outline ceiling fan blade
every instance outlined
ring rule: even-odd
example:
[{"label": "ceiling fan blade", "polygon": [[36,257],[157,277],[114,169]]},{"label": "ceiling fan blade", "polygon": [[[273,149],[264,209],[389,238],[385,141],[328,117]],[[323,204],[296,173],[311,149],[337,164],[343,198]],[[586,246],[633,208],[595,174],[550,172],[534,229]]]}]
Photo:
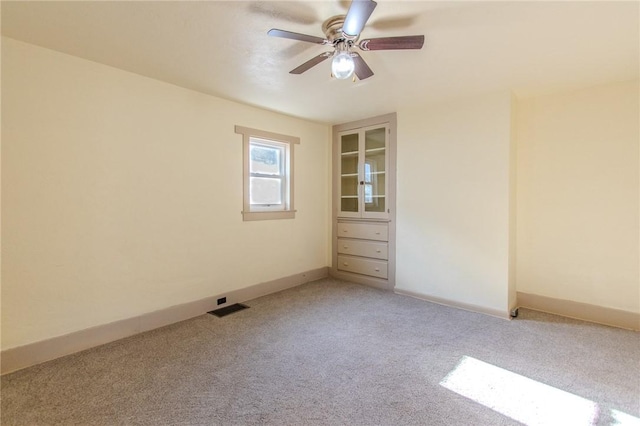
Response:
[{"label": "ceiling fan blade", "polygon": [[352,53],[352,57],[354,61],[355,68],[354,71],[359,80],[363,80],[370,77],[374,75],[373,72],[360,55],[356,53]]},{"label": "ceiling fan blade", "polygon": [[292,32],[284,30],[276,29],[272,29],[268,31],[268,35],[271,36],[278,37],[307,42],[319,44],[327,44],[328,42],[327,40],[319,37]]},{"label": "ceiling fan blade", "polygon": [[342,30],[346,35],[354,37],[360,34],[373,11],[378,4],[372,0],[353,0],[350,6],[344,21]]},{"label": "ceiling fan blade", "polygon": [[391,37],[368,39],[361,40],[357,47],[365,51],[370,50],[386,50],[409,49],[422,49],[424,42],[424,35],[417,36],[407,36]]},{"label": "ceiling fan blade", "polygon": [[299,66],[291,71],[289,72],[292,74],[301,74],[311,68],[327,59],[332,54],[329,52],[324,52]]}]

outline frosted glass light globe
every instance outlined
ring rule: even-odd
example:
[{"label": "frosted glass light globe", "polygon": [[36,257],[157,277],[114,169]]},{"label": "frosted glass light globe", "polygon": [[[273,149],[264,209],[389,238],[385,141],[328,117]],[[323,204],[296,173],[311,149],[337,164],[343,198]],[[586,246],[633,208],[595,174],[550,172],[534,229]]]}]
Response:
[{"label": "frosted glass light globe", "polygon": [[332,63],[332,72],[335,77],[339,79],[345,79],[349,78],[353,74],[355,66],[352,58],[349,52],[343,51],[334,56]]}]

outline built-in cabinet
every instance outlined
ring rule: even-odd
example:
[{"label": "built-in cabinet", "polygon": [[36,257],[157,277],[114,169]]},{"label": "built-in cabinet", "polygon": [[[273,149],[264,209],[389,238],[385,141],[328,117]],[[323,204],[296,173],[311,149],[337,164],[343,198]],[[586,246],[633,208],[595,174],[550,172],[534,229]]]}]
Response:
[{"label": "built-in cabinet", "polygon": [[395,272],[395,150],[396,122],[395,113],[370,119],[334,126],[333,131],[333,191],[334,195],[333,210],[333,261],[332,274],[337,277],[386,289],[393,289]]},{"label": "built-in cabinet", "polygon": [[388,218],[387,193],[387,181],[386,176],[388,165],[388,147],[389,125],[375,125],[370,127],[345,131],[338,134],[338,142],[340,153],[339,169],[340,177],[339,189],[340,193],[339,216],[344,217],[369,218]]}]

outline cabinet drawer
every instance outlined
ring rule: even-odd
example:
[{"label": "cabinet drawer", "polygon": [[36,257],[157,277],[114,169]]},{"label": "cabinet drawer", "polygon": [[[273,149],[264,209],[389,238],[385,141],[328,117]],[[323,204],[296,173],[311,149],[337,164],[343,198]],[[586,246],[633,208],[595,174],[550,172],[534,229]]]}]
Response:
[{"label": "cabinet drawer", "polygon": [[338,223],[338,237],[354,238],[384,241],[388,241],[388,228],[387,224],[352,223]]},{"label": "cabinet drawer", "polygon": [[377,277],[386,279],[388,275],[388,266],[386,261],[378,260],[372,260],[339,255],[337,269],[339,270]]},{"label": "cabinet drawer", "polygon": [[343,239],[338,239],[338,245],[337,249],[338,253],[387,260],[388,258],[388,243],[384,242],[375,242],[359,240]]}]

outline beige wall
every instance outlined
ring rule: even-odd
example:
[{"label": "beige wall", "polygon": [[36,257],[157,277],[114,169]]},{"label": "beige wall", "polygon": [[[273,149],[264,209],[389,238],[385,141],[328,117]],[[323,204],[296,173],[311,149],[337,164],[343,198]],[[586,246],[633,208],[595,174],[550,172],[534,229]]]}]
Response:
[{"label": "beige wall", "polygon": [[[9,39],[2,39],[2,349],[6,349],[175,305],[329,265],[329,215],[330,127],[219,99],[88,61]],[[233,132],[236,124],[301,137],[301,144],[295,147],[295,201],[298,212],[295,220],[242,222],[242,138]]]},{"label": "beige wall", "polygon": [[518,105],[517,250],[517,288],[521,292],[636,312],[640,312],[639,254],[639,94],[637,81],[597,87],[568,93],[521,100]]},{"label": "beige wall", "polygon": [[[223,100],[45,49],[2,38],[2,349],[6,349],[328,265],[330,257],[330,127]],[[616,84],[515,102],[507,92],[398,111],[397,290],[504,314],[514,302],[516,278],[518,291],[636,312],[640,312],[639,258],[639,129],[638,82]],[[296,220],[242,223],[242,140],[233,130],[236,124],[302,137],[296,149]]]},{"label": "beige wall", "polygon": [[499,93],[444,104],[400,110],[398,114],[397,207],[397,269],[396,286],[398,290],[429,298],[450,301],[456,304],[470,305],[506,316],[515,286],[509,284],[510,258],[510,241],[509,230],[512,225],[513,207],[510,213],[510,180],[512,151],[511,122],[512,99],[510,93]]}]

